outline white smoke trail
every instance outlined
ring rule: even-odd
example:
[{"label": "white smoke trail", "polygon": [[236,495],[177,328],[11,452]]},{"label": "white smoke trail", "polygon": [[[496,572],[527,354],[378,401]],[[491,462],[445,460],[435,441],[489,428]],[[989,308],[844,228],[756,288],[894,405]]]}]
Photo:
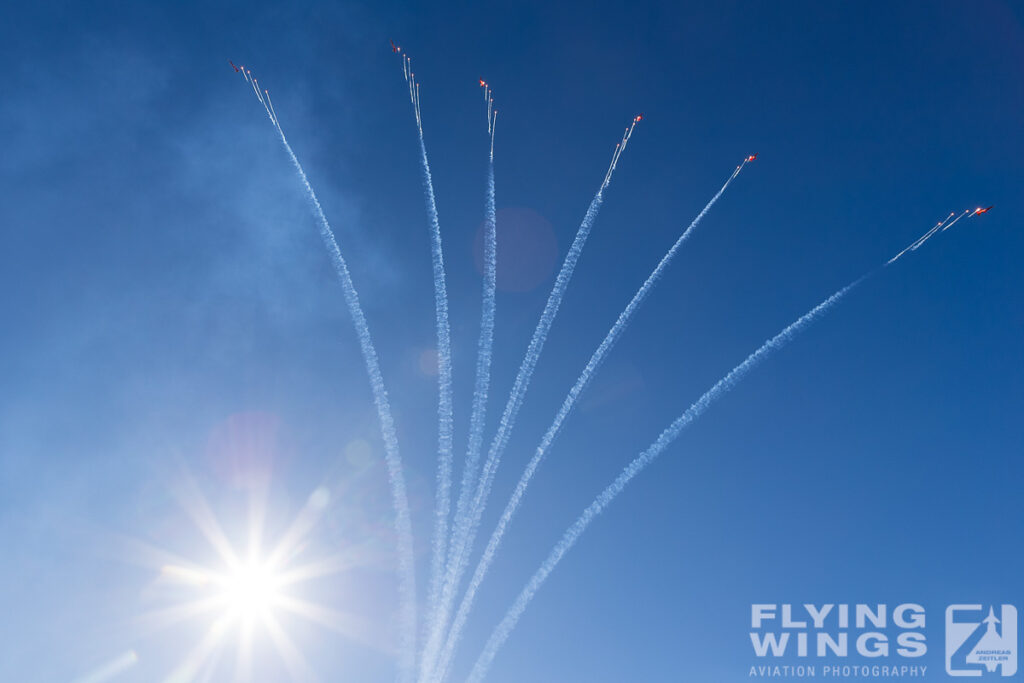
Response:
[{"label": "white smoke trail", "polygon": [[390,485],[395,516],[399,573],[401,652],[399,664],[401,681],[411,681],[414,673],[416,645],[416,579],[412,527],[405,478],[392,414],[374,343],[349,270],[328,220],[304,170],[276,119],[268,110],[268,116],[279,134],[283,145],[294,165],[311,203],[320,229],[320,233],[341,283],[344,295],[357,335],[369,378],[385,448],[385,462]]},{"label": "white smoke trail", "polygon": [[616,163],[621,147],[621,142],[617,144],[610,163],[605,175],[603,183],[607,184],[613,172],[615,163]]},{"label": "white smoke trail", "polygon": [[765,343],[719,381],[666,429],[651,446],[630,463],[614,481],[593,501],[567,530],[546,559],[529,581],[489,639],[467,679],[468,683],[479,683],[486,674],[497,652],[506,641],[530,601],[549,575],[594,519],[610,504],[632,479],[657,458],[687,426],[701,416],[713,402],[731,389],[771,353],[782,348],[797,334],[832,307],[850,291],[871,275],[868,274],[839,290]]},{"label": "white smoke trail", "polygon": [[276,126],[279,123],[277,117],[276,112],[274,109],[268,90],[265,90],[266,99],[273,120]]},{"label": "white smoke trail", "polygon": [[604,192],[611,182],[611,174],[607,174],[591,202],[562,265],[530,342],[499,423],[498,431],[493,440],[477,484],[477,488],[466,519],[456,521],[445,579],[441,597],[441,608],[432,617],[431,641],[424,653],[422,675],[432,670],[444,631],[447,627],[458,586],[467,567],[471,550],[502,453],[507,443],[543,347],[575,268],[604,200]]},{"label": "white smoke trail", "polygon": [[475,386],[466,461],[456,508],[455,520],[465,517],[469,497],[476,479],[482,445],[490,378],[490,372],[496,311],[496,223],[494,170],[492,161],[489,169],[486,208],[484,246],[484,276],[481,326],[478,348]]},{"label": "white smoke trail", "polygon": [[918,248],[937,231],[944,226],[949,227],[947,226],[951,225],[950,221],[956,214],[955,212],[951,212],[946,218],[941,221],[932,229],[912,244],[910,245],[909,250],[915,250]]},{"label": "white smoke trail", "polygon": [[422,136],[422,121],[420,105],[420,94],[419,90],[420,86],[418,82],[416,85],[416,100],[415,102],[416,116],[420,130]]},{"label": "white smoke trail", "polygon": [[[476,375],[467,452],[455,514],[455,525],[466,519],[469,500],[476,479],[482,447],[490,380],[490,374],[496,313],[496,278],[497,256],[495,187],[493,152],[493,126],[491,126],[491,149],[485,207],[484,262],[484,277],[480,334],[478,345]],[[434,621],[430,626],[420,681],[426,680],[432,662],[427,661],[435,656],[443,635],[443,627],[438,627],[436,621],[438,615],[434,615]]]},{"label": "white smoke trail", "polygon": [[967,209],[960,215],[954,220],[943,227],[942,232],[944,232],[950,228],[962,218],[971,214],[972,213],[970,209]]},{"label": "white smoke trail", "polygon": [[910,250],[914,251],[921,247],[924,243],[942,227],[942,222],[931,229],[914,244],[910,248]]},{"label": "white smoke trail", "polygon": [[739,174],[746,162],[742,162],[666,253],[628,304],[590,359],[566,397],[552,424],[544,435],[533,457],[526,467],[481,557],[457,612],[440,658],[435,680],[443,681],[473,604],[475,595],[496,555],[504,534],[516,511],[536,470],[560,431],[562,425],[580,396],[615,344],[630,320],[692,232]]},{"label": "white smoke trail", "polygon": [[430,586],[428,600],[432,614],[436,609],[446,559],[453,459],[453,412],[451,339],[442,240],[431,172],[424,140],[419,108],[419,92],[417,83],[414,106],[417,123],[426,206],[430,225],[430,231],[438,352],[438,460]]},{"label": "white smoke trail", "polygon": [[445,581],[441,597],[442,609],[434,616],[431,638],[424,656],[425,671],[431,671],[449,617],[456,590],[466,567],[474,538],[501,454],[505,447],[548,333],[575,266],[603,200],[603,187],[594,197],[564,262],[532,338],[499,423],[499,428],[490,448],[466,517],[456,521]]},{"label": "white smoke trail", "polygon": [[950,213],[944,220],[940,221],[939,226],[941,226],[946,224],[957,214],[954,212],[950,212]]},{"label": "white smoke trail", "polygon": [[[490,141],[488,179],[485,208],[485,267],[482,302],[481,327],[477,358],[476,378],[466,459],[455,514],[456,521],[464,517],[469,494],[476,476],[482,442],[482,434],[485,421],[486,405],[489,386],[495,312],[496,240],[495,192],[493,158],[494,154],[494,124],[496,116],[493,106],[492,89],[480,80],[487,109],[487,125]],[[427,644],[425,649],[421,677],[426,675],[426,660],[432,657],[439,645],[441,634],[433,635],[432,627],[436,620],[438,584],[434,583],[432,587],[431,618],[426,627]],[[437,567],[435,577],[441,577],[441,567]],[[437,556],[443,560],[443,554]]]},{"label": "white smoke trail", "polygon": [[956,214],[952,212],[949,216],[901,251],[895,256],[890,259],[885,265],[889,265],[893,263],[909,251],[915,251],[919,248],[937,232],[941,228],[943,232],[951,227],[962,218],[970,213],[969,208],[950,222],[950,219]]},{"label": "white smoke trail", "polygon": [[494,147],[495,131],[496,125],[497,111],[495,110],[490,118],[489,128],[490,136],[490,158],[493,163]]}]

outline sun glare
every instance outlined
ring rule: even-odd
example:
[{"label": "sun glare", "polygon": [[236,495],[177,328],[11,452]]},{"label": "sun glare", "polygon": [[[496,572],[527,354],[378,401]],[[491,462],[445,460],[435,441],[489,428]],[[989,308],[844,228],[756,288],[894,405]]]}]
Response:
[{"label": "sun glare", "polygon": [[354,557],[343,554],[300,561],[310,535],[330,501],[330,494],[323,487],[313,491],[306,504],[273,546],[265,547],[262,542],[263,510],[257,510],[249,521],[249,548],[240,548],[232,543],[198,490],[188,487],[183,495],[183,506],[219,558],[219,568],[183,558],[161,565],[158,582],[174,591],[169,605],[152,613],[153,623],[166,625],[198,618],[207,621],[200,638],[166,681],[191,680],[202,672],[216,673],[219,653],[233,642],[237,648],[236,676],[248,681],[257,651],[254,639],[267,638],[283,660],[294,680],[310,679],[309,668],[301,651],[288,632],[288,616],[297,616],[358,640],[366,629],[353,616],[299,597],[292,590],[296,585],[335,575],[353,564]]},{"label": "sun glare", "polygon": [[275,607],[279,606],[282,598],[282,578],[264,561],[251,561],[236,568],[222,577],[217,582],[226,611],[225,616],[248,620],[259,617],[270,615]]}]

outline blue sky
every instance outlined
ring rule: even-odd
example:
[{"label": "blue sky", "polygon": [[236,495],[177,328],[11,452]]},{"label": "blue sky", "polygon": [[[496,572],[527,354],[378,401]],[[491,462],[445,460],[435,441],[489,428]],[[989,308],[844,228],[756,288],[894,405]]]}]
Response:
[{"label": "blue sky", "polygon": [[[390,505],[379,434],[356,338],[299,182],[259,105],[226,62],[244,63],[260,76],[341,240],[378,346],[406,461],[421,569],[427,565],[436,426],[436,383],[420,361],[434,346],[429,247],[412,116],[390,37],[414,57],[445,243],[455,351],[457,453],[466,443],[481,284],[472,249],[483,220],[487,136],[477,77],[495,87],[499,268],[513,277],[500,293],[488,439],[562,258],[625,125],[643,112],[556,322],[495,486],[488,526],[586,359],[659,258],[745,155],[759,153],[708,217],[639,313],[569,421],[534,484],[479,600],[456,670],[463,675],[510,601],[577,513],[680,412],[759,344],[835,290],[883,262],[952,210],[995,204],[872,279],[720,402],[624,493],[554,573],[495,662],[490,681],[744,680],[752,659],[747,629],[751,602],[920,602],[930,611],[929,669],[942,669],[940,619],[947,603],[1024,603],[1019,505],[1024,332],[1020,173],[1024,149],[1024,12],[1019,4],[995,0],[974,3],[595,3],[585,11],[559,4],[42,3],[0,9],[3,153],[0,157],[0,534],[5,560],[0,566],[0,667],[12,680],[71,681],[131,648],[140,660],[115,680],[158,681],[203,633],[203,618],[148,631],[136,619],[164,601],[145,543],[204,563],[213,554],[174,497],[191,478],[234,539],[241,533],[252,479],[270,473],[268,529],[279,534],[319,486],[332,500],[305,551],[315,556],[352,548],[357,567],[306,587],[307,597],[360,617],[364,639],[345,638],[297,620],[288,627],[324,680],[392,680],[396,599]],[[262,651],[268,681],[282,665]]]}]

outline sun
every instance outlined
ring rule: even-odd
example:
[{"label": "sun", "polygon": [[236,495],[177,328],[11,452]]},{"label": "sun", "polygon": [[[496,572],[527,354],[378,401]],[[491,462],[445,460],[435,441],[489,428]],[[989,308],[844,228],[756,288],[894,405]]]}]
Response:
[{"label": "sun", "polygon": [[249,680],[259,640],[267,641],[281,658],[293,680],[312,680],[313,676],[299,646],[288,631],[286,617],[297,616],[358,641],[362,626],[354,615],[334,610],[296,594],[296,586],[340,573],[354,564],[349,554],[310,559],[305,550],[309,537],[331,499],[325,488],[314,489],[305,506],[275,543],[266,548],[262,542],[264,510],[256,506],[251,512],[246,544],[233,544],[197,489],[190,487],[190,495],[184,496],[183,507],[217,557],[213,562],[198,562],[164,552],[156,582],[170,603],[146,616],[152,617],[158,627],[184,622],[199,623],[198,638],[191,650],[184,655],[165,681],[190,681],[200,677],[217,677],[224,648],[235,648],[233,680]]},{"label": "sun", "polygon": [[265,623],[275,618],[280,611],[294,605],[294,599],[289,596],[287,589],[291,581],[290,572],[278,568],[265,558],[250,556],[249,560],[241,561],[233,558],[220,570],[175,564],[161,566],[160,577],[164,582],[191,589],[189,594],[184,598],[184,604],[194,606],[197,613],[201,611],[217,618],[223,626],[236,625],[252,626],[258,622]]},{"label": "sun", "polygon": [[225,617],[247,621],[272,616],[275,609],[280,608],[285,599],[283,574],[277,571],[262,558],[243,563],[215,579],[225,611]]}]

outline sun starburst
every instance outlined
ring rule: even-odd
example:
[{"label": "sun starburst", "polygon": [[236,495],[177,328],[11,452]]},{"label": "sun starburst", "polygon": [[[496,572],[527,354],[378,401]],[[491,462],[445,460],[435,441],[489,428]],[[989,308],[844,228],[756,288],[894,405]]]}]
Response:
[{"label": "sun starburst", "polygon": [[311,533],[330,502],[330,493],[323,487],[315,489],[306,504],[275,543],[264,550],[263,525],[266,511],[263,497],[255,496],[249,507],[247,540],[244,544],[233,544],[197,487],[190,483],[178,494],[183,508],[214,552],[216,560],[205,563],[159,551],[162,560],[156,582],[169,598],[168,604],[146,616],[156,628],[187,622],[205,624],[199,639],[164,680],[168,682],[186,682],[209,677],[221,668],[220,660],[225,649],[233,646],[236,650],[232,680],[251,680],[256,640],[268,640],[287,669],[292,680],[311,680],[315,679],[303,653],[286,627],[286,617],[293,615],[365,643],[370,630],[362,619],[300,596],[299,586],[312,580],[335,575],[360,562],[351,552],[306,560]]}]

